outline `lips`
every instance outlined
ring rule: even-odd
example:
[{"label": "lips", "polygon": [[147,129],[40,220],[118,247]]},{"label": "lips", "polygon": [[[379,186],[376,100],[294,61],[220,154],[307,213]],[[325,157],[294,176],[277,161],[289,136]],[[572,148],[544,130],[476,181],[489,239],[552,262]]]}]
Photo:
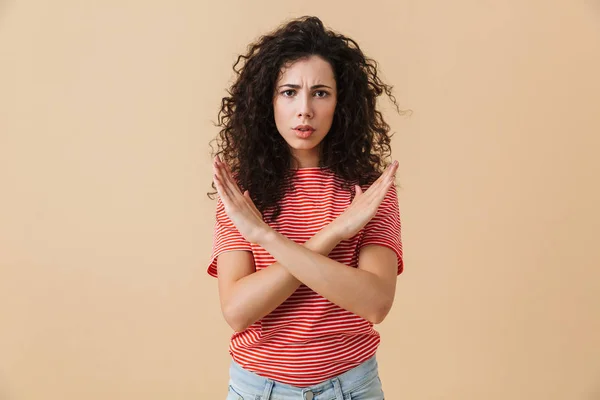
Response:
[{"label": "lips", "polygon": [[294,129],[294,131],[297,137],[304,139],[305,139],[311,136],[314,131],[315,130],[311,128],[309,129]]},{"label": "lips", "polygon": [[293,128],[293,130],[297,137],[303,139],[309,138],[315,130],[311,125],[303,124],[297,126]]},{"label": "lips", "polygon": [[314,128],[312,126],[308,125],[299,125],[295,127],[294,126],[294,130],[298,130],[303,131],[313,130],[314,132]]}]

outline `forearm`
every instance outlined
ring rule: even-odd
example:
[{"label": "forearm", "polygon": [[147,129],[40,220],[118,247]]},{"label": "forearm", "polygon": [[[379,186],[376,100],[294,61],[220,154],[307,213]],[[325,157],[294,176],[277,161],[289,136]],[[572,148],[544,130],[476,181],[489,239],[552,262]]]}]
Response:
[{"label": "forearm", "polygon": [[[272,229],[260,245],[264,248],[287,270],[298,280],[333,303],[374,323],[378,323],[382,315],[386,315],[390,302],[390,291],[386,283],[378,276],[370,272],[356,268],[351,268],[344,264],[300,246]],[[332,230],[324,229],[322,234],[335,237],[336,233]]]},{"label": "forearm", "polygon": [[[277,261],[266,268],[246,276],[235,282],[226,306],[226,314],[229,322],[236,331],[241,331],[271,312],[287,299],[302,283]],[[312,253],[326,257],[340,241],[336,236],[329,234],[324,228],[302,245],[298,246]]]}]

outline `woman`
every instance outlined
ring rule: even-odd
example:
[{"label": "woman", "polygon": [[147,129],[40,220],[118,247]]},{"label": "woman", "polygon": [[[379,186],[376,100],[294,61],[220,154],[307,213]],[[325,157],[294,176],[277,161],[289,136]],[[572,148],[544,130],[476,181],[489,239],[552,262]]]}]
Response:
[{"label": "woman", "polygon": [[[353,40],[324,28],[317,17],[304,17],[291,21],[250,46],[247,54],[239,57],[234,67],[238,77],[223,100],[219,116],[219,150],[214,158],[213,187],[218,193],[213,249],[208,273],[218,278],[220,301],[224,317],[234,331],[230,345],[231,364],[228,399],[384,399],[375,356],[381,338],[372,326],[383,320],[391,308],[395,293],[396,277],[403,269],[398,202],[394,180],[398,163],[385,164],[384,158],[390,153],[389,127],[376,109],[376,98],[385,92],[398,108],[390,87],[379,80],[375,62],[367,58]],[[245,60],[243,68],[235,69],[241,58]]]}]

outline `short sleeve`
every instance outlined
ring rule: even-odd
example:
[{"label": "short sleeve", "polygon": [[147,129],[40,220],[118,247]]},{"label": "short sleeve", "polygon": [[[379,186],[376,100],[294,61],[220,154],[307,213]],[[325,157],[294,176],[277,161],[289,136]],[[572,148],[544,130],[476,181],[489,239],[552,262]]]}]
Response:
[{"label": "short sleeve", "polygon": [[403,254],[401,234],[401,224],[396,186],[392,185],[386,194],[385,198],[380,205],[376,214],[364,228],[363,234],[358,247],[359,251],[364,246],[373,244],[380,245],[387,247],[394,251],[397,257],[398,262],[397,267],[397,275],[401,274],[404,266],[403,261]]},{"label": "short sleeve", "polygon": [[206,272],[213,277],[217,277],[217,257],[222,253],[235,250],[252,251],[251,245],[239,232],[228,216],[225,211],[224,205],[219,196],[216,209],[216,220],[214,226],[212,249],[209,265]]}]

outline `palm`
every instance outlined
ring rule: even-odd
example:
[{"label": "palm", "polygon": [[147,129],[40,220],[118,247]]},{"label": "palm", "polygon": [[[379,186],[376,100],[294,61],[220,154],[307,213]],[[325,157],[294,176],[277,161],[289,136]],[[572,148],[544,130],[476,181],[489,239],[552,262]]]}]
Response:
[{"label": "palm", "polygon": [[394,174],[397,168],[397,163],[392,163],[384,172],[363,194],[360,186],[356,185],[356,196],[351,204],[341,215],[336,218],[335,222],[343,239],[348,239],[357,234],[375,215],[387,192],[394,181]]},{"label": "palm", "polygon": [[263,219],[261,214],[254,204],[249,195],[248,191],[242,194],[237,184],[232,177],[229,168],[216,157],[213,167],[214,173],[214,181],[220,198],[223,203],[225,211],[242,236],[250,243],[257,243],[264,235],[269,228]]}]

